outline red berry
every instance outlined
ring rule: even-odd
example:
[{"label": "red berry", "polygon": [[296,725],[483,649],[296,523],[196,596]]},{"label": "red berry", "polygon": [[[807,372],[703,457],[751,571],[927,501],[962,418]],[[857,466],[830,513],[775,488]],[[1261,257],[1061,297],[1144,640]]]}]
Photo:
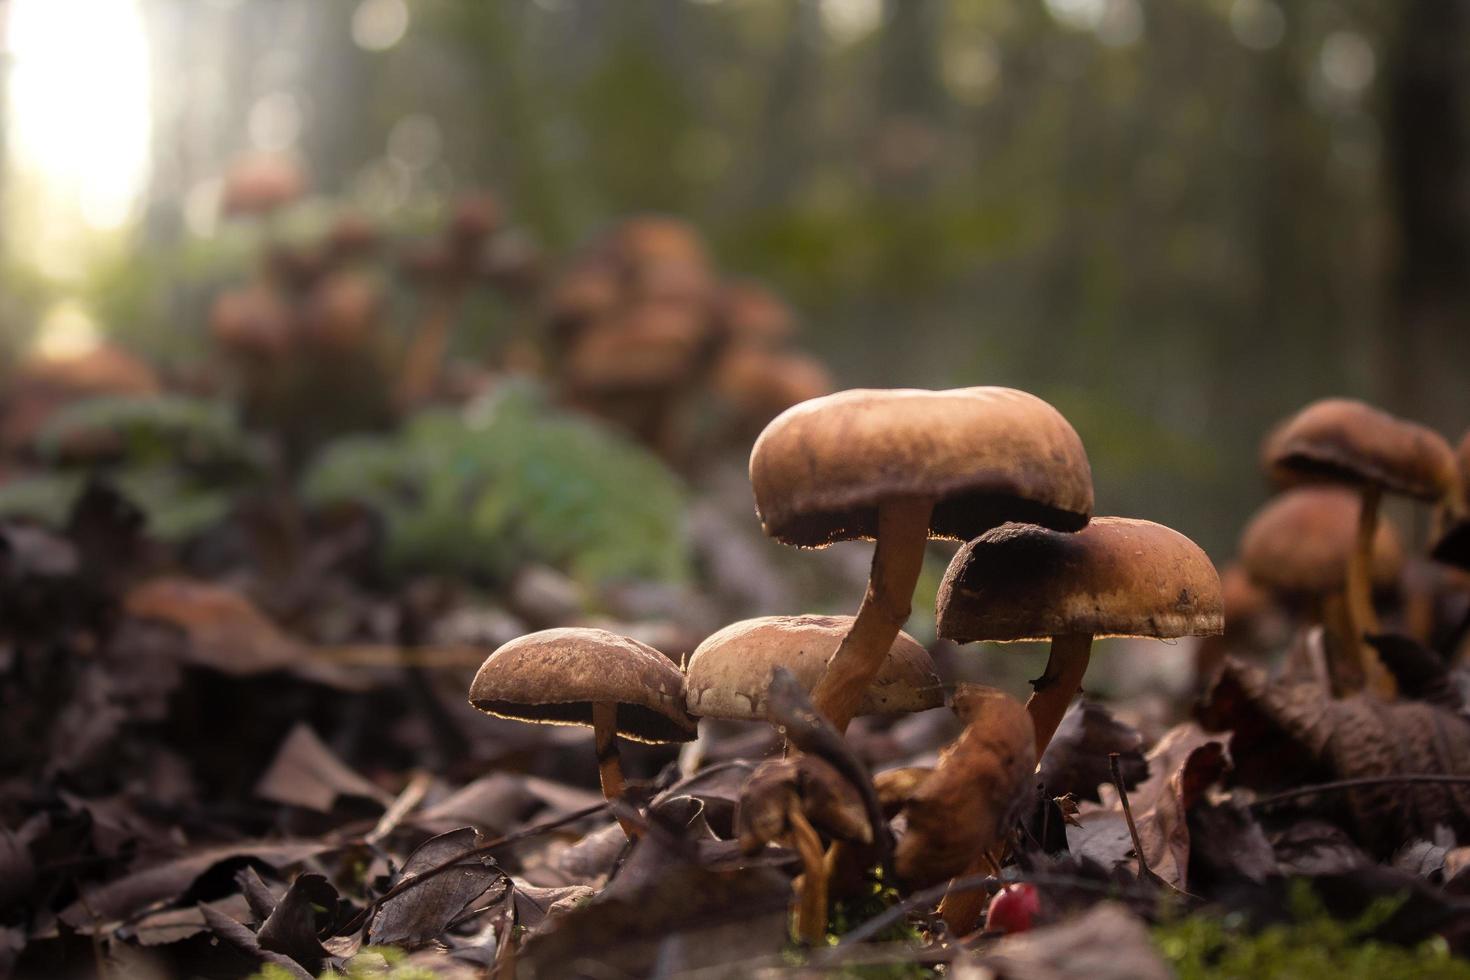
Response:
[{"label": "red berry", "polygon": [[1023,932],[1032,928],[1034,917],[1040,912],[1040,898],[1037,889],[1029,883],[1019,883],[1006,886],[993,897],[988,906],[986,921],[986,930],[1005,933]]}]

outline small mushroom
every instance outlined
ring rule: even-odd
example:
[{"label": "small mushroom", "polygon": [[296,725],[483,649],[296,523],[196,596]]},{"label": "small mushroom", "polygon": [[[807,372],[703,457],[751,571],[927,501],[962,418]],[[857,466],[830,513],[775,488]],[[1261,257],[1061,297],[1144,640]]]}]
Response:
[{"label": "small mushroom", "polygon": [[938,593],[938,635],[960,642],[1052,640],[1046,672],[1033,683],[1034,693],[1025,707],[1034,721],[1037,757],[1044,751],[1081,683],[1095,635],[1165,638],[1219,634],[1224,627],[1219,576],[1206,554],[1189,538],[1165,526],[1141,520],[1105,516],[1073,535],[1031,525],[1008,524],[990,531],[960,549],[947,570]]},{"label": "small mushroom", "polygon": [[850,390],[803,402],[780,414],[760,435],[751,454],[750,472],[758,513],[766,534],[786,544],[819,548],[843,540],[876,539],[869,585],[852,627],[829,660],[827,671],[813,693],[814,706],[843,732],[910,612],[911,599],[929,537],[965,540],[1007,521],[1023,520],[1066,531],[1080,530],[1091,515],[1093,498],[1090,467],[1080,438],[1058,411],[1037,397],[1007,388],[984,387],[943,391],[905,390]]},{"label": "small mushroom", "polygon": [[740,794],[735,823],[740,849],[751,856],[773,842],[796,849],[802,860],[803,874],[796,884],[797,899],[796,930],[800,941],[813,945],[822,941],[827,929],[827,867],[821,832],[833,839],[863,844],[872,842],[872,830],[861,795],[834,767],[816,756],[802,754],[790,758],[769,760],[756,769]]},{"label": "small mushroom", "polygon": [[694,739],[697,727],[684,708],[683,676],[671,661],[656,650],[631,639],[599,629],[557,628],[526,635],[501,646],[484,661],[470,686],[469,701],[475,707],[495,716],[536,723],[591,726],[594,732],[601,784],[605,798],[612,802],[623,792],[623,777],[615,736],[651,743],[685,742]]},{"label": "small mushroom", "polygon": [[1360,401],[1333,398],[1312,403],[1275,429],[1264,444],[1263,461],[1277,483],[1330,482],[1351,485],[1361,494],[1356,543],[1347,565],[1347,617],[1365,682],[1378,693],[1391,697],[1395,691],[1394,679],[1362,637],[1379,631],[1371,600],[1372,549],[1382,493],[1390,492],[1441,505],[1452,518],[1462,515],[1465,508],[1455,456],[1447,441],[1431,429],[1393,416]]},{"label": "small mushroom", "polygon": [[268,215],[297,200],[306,190],[306,177],[299,164],[289,157],[272,155],[258,155],[241,159],[231,166],[224,179],[221,206],[225,215]]},{"label": "small mushroom", "polygon": [[[1355,547],[1360,506],[1359,495],[1349,488],[1329,486],[1299,486],[1285,491],[1264,505],[1245,526],[1239,545],[1240,562],[1253,581],[1293,607],[1305,608],[1309,621],[1322,624],[1336,654],[1331,661],[1338,672],[1349,672],[1337,685],[1342,692],[1362,686],[1356,638],[1352,635],[1346,607],[1347,569]],[[1396,581],[1404,564],[1403,550],[1390,522],[1379,522],[1374,538],[1371,578],[1376,588],[1388,588]]]},{"label": "small mushroom", "polygon": [[[692,716],[737,720],[764,720],[767,716],[767,696],[773,670],[785,666],[808,693],[819,681],[831,651],[851,627],[852,616],[799,615],[765,617],[737,622],[708,637],[695,650],[685,666],[687,706]],[[858,715],[911,713],[942,706],[944,698],[941,685],[928,652],[908,634],[899,632],[858,709]]]}]

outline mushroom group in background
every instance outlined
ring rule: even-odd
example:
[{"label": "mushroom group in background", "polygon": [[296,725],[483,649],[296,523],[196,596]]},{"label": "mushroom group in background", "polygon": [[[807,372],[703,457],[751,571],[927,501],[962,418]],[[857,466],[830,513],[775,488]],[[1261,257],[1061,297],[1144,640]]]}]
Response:
[{"label": "mushroom group in background", "polygon": [[[624,779],[616,739],[618,735],[640,742],[667,743],[690,741],[696,736],[696,725],[685,710],[684,677],[673,662],[653,648],[624,636],[592,628],[554,628],[518,637],[495,650],[480,667],[470,687],[469,700],[474,707],[494,716],[535,723],[592,726],[603,796],[611,802],[623,795]],[[634,837],[634,829],[624,822],[624,831]]]},{"label": "mushroom group in background", "polygon": [[[1327,642],[1327,666],[1337,693],[1348,693],[1362,686],[1361,668],[1346,604],[1347,570],[1356,546],[1360,508],[1360,496],[1349,488],[1330,485],[1292,487],[1266,503],[1249,521],[1242,533],[1239,546],[1240,563],[1252,581],[1313,625],[1322,624]],[[1369,579],[1375,591],[1390,588],[1397,581],[1404,565],[1403,549],[1391,522],[1379,521],[1374,535]]]},{"label": "mushroom group in background", "polygon": [[758,516],[766,533],[784,544],[815,548],[846,540],[876,540],[868,587],[852,626],[841,641],[813,695],[814,706],[841,731],[845,730],[908,615],[927,541],[932,537],[966,540],[1007,521],[1024,521],[1071,532],[1087,524],[1093,505],[1091,470],[1080,438],[1061,414],[1040,398],[1010,388],[980,387],[947,391],[899,390],[850,390],[802,403],[779,415],[760,435],[751,453],[750,472]]},{"label": "mushroom group in background", "polygon": [[682,220],[646,214],[623,221],[589,244],[551,286],[546,300],[545,333],[552,368],[566,401],[618,424],[669,459],[685,463],[706,446],[746,440],[783,409],[831,390],[831,380],[821,363],[789,348],[796,320],[789,307],[764,286],[749,280],[722,281],[699,233]]},{"label": "mushroom group in background", "polygon": [[1360,401],[1333,398],[1312,403],[1281,424],[1266,440],[1262,460],[1273,480],[1282,487],[1310,481],[1344,484],[1359,491],[1360,505],[1357,531],[1346,577],[1347,618],[1364,685],[1388,698],[1395,693],[1394,679],[1362,637],[1379,631],[1371,600],[1371,569],[1373,544],[1382,494],[1393,493],[1439,505],[1455,518],[1465,512],[1459,471],[1453,450],[1442,436],[1426,427],[1397,418]]}]

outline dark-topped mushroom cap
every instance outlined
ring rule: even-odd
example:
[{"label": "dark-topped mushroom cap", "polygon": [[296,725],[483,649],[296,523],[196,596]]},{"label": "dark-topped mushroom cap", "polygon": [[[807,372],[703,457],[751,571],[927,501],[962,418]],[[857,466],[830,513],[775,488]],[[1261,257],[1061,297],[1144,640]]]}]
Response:
[{"label": "dark-topped mushroom cap", "polygon": [[957,642],[1038,640],[1066,635],[1169,637],[1218,634],[1224,628],[1220,579],[1208,557],[1193,541],[1168,527],[1142,520],[1102,516],[1074,535],[1030,525],[1008,524],[986,533],[959,550],[945,574],[938,596],[938,633]]},{"label": "dark-topped mushroom cap", "polygon": [[651,647],[601,629],[559,628],[532,633],[501,646],[483,663],[470,686],[470,704],[493,715],[527,722],[591,726],[593,703],[617,703],[617,733],[630,739],[647,742],[687,742],[695,737],[696,725],[684,710],[683,676],[670,660]]},{"label": "dark-topped mushroom cap", "polygon": [[[1327,595],[1345,589],[1348,562],[1355,549],[1360,500],[1354,489],[1337,486],[1304,486],[1287,490],[1263,506],[1244,528],[1239,545],[1240,560],[1253,581],[1279,593],[1291,595]],[[1403,551],[1391,523],[1380,519],[1373,546],[1372,578],[1379,587],[1391,585],[1403,566]]]},{"label": "dark-topped mushroom cap", "polygon": [[[711,635],[695,649],[686,666],[687,707],[691,715],[740,720],[766,718],[768,689],[774,668],[786,667],[809,693],[818,684],[828,660],[852,625],[852,616],[797,615],[764,617],[735,623]],[[918,712],[943,705],[943,691],[928,652],[907,633],[899,632],[880,671],[865,694],[858,714],[888,714]]]},{"label": "dark-topped mushroom cap", "polygon": [[1376,485],[1388,491],[1428,501],[1443,500],[1455,491],[1459,483],[1453,451],[1441,435],[1423,426],[1393,416],[1358,400],[1331,398],[1312,403],[1273,430],[1263,447],[1263,463],[1277,485],[1326,481],[1362,485]]},{"label": "dark-topped mushroom cap", "polygon": [[767,534],[789,545],[820,547],[837,541],[875,537],[880,502],[899,496],[931,497],[937,499],[930,525],[931,536],[964,540],[1007,521],[1025,521],[1072,532],[1087,524],[1093,505],[1091,471],[1081,440],[1063,416],[1043,400],[1024,392],[998,387],[977,387],[945,391],[853,389],[814,399],[788,409],[766,426],[752,450],[750,473],[760,519]]}]

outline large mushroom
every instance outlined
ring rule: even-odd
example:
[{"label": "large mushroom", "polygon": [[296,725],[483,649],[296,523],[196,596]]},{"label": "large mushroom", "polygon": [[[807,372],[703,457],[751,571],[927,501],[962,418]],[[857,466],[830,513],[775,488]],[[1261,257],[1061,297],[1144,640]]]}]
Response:
[{"label": "large mushroom", "polygon": [[813,694],[814,707],[844,731],[910,611],[911,599],[929,537],[965,540],[1007,521],[1025,521],[1068,532],[1084,528],[1094,505],[1090,467],[1080,438],[1061,414],[1040,398],[1008,388],[982,387],[948,391],[851,389],[798,404],[774,419],[756,441],[749,465],[758,514],[767,534],[786,544],[819,548],[843,540],[876,539],[868,588],[853,625],[837,648]]},{"label": "large mushroom", "polygon": [[[1358,641],[1352,634],[1346,607],[1347,570],[1356,542],[1360,506],[1359,495],[1348,488],[1330,485],[1293,487],[1272,499],[1250,519],[1240,537],[1239,558],[1250,579],[1293,607],[1303,610],[1309,621],[1323,625],[1334,653],[1330,658],[1339,691],[1361,687]],[[1375,587],[1387,588],[1397,580],[1404,563],[1403,550],[1390,522],[1379,522],[1374,537],[1370,580]],[[1351,672],[1348,677],[1339,677],[1345,670]]]},{"label": "large mushroom", "polygon": [[624,780],[615,736],[651,743],[685,742],[696,737],[696,725],[684,709],[683,675],[667,657],[645,644],[597,628],[556,628],[529,634],[502,645],[485,660],[470,686],[469,701],[475,707],[495,716],[536,723],[591,726],[594,733],[603,796],[611,802],[622,794]]},{"label": "large mushroom", "polygon": [[1393,416],[1360,401],[1334,398],[1312,403],[1275,429],[1265,443],[1262,460],[1277,483],[1332,482],[1356,487],[1361,497],[1355,546],[1347,566],[1347,615],[1365,681],[1380,694],[1393,695],[1394,680],[1362,638],[1365,634],[1379,631],[1371,600],[1371,570],[1372,548],[1382,494],[1394,493],[1441,505],[1453,518],[1465,512],[1455,456],[1447,441],[1431,429]]},{"label": "large mushroom", "polygon": [[1031,525],[1008,524],[984,534],[961,549],[950,564],[938,592],[938,635],[963,643],[977,641],[1006,642],[1051,639],[1049,662],[1026,706],[1034,724],[1038,759],[1043,754],[1085,674],[1094,636],[1170,638],[1219,634],[1224,627],[1219,576],[1206,554],[1189,538],[1165,526],[1142,520],[1106,517],[1093,519],[1082,531],[1070,535]]},{"label": "large mushroom", "polygon": [[[851,627],[853,616],[796,615],[763,617],[734,623],[705,639],[690,656],[685,668],[687,706],[691,716],[735,720],[766,720],[767,696],[773,671],[778,667],[786,668],[809,693],[820,680],[831,651]],[[927,650],[907,634],[900,631],[860,705],[858,715],[911,713],[943,706],[943,689]]]}]

